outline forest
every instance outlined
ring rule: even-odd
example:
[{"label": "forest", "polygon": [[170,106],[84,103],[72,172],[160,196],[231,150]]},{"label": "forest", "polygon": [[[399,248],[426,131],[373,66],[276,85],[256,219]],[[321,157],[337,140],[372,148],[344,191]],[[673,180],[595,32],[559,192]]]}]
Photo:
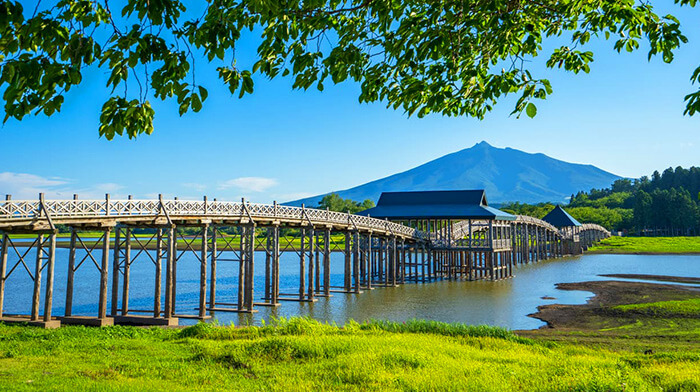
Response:
[{"label": "forest", "polygon": [[[618,179],[608,188],[582,191],[572,195],[566,209],[573,217],[582,222],[599,224],[611,230],[618,230],[635,235],[700,235],[700,167],[679,168],[669,168],[660,173],[656,170],[650,177],[644,176],[638,179]],[[501,209],[510,213],[521,214],[542,218],[555,206],[550,203],[542,203],[534,205],[516,203],[502,204]]]}]

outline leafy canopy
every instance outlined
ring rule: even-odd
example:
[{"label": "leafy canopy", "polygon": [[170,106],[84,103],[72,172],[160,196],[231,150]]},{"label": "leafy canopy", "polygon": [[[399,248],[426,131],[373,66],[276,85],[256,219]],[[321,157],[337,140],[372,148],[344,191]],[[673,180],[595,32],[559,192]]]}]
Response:
[{"label": "leafy canopy", "polygon": [[[269,78],[292,76],[294,89],[324,88],[324,83],[350,81],[361,85],[360,102],[382,101],[389,107],[422,117],[430,113],[483,118],[501,98],[513,93],[518,98],[512,114],[536,116],[535,99],[545,99],[553,90],[548,80],[535,78],[527,68],[528,60],[541,54],[543,39],[563,36],[572,42],[547,53],[547,66],[576,73],[589,71],[594,53],[581,49],[591,38],[602,37],[613,40],[615,51],[639,49],[641,40],[649,42],[649,58],[660,54],[665,62],[673,61],[673,51],[686,41],[674,16],[658,16],[646,1],[620,0],[213,0],[196,2],[172,0],[128,0],[114,1],[64,0],[27,10],[17,1],[0,0],[0,89],[3,94],[5,117],[20,120],[30,113],[51,115],[62,108],[65,93],[82,82],[84,69],[93,65],[110,73],[107,84],[112,96],[102,106],[99,133],[108,139],[125,134],[131,138],[153,132],[154,111],[150,99],[176,100],[180,114],[201,109],[208,90],[196,82],[195,61],[211,63],[230,92],[241,97],[254,91],[254,73]],[[245,32],[257,39],[257,56],[248,68],[237,67],[236,47]],[[700,108],[700,91],[686,96],[686,113],[692,115]],[[677,4],[694,6],[697,0],[674,0]],[[692,76],[693,83],[700,80],[700,67]]]},{"label": "leafy canopy", "polygon": [[317,208],[322,209],[328,209],[332,211],[355,213],[371,208],[375,207],[375,203],[371,200],[367,199],[362,202],[358,202],[350,199],[344,199],[335,193],[331,193],[322,198]]}]

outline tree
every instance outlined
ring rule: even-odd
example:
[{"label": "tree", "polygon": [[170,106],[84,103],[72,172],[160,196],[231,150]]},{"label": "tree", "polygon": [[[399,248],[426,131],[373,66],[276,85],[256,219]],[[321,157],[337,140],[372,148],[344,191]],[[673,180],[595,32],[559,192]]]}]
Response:
[{"label": "tree", "polygon": [[[325,83],[351,81],[361,85],[360,102],[382,101],[388,106],[421,117],[433,112],[451,116],[463,115],[483,118],[499,100],[508,95],[519,96],[512,113],[536,116],[535,100],[546,98],[553,91],[549,81],[531,74],[527,67],[531,59],[542,54],[542,41],[563,36],[572,41],[546,54],[548,68],[561,68],[574,73],[589,72],[594,53],[582,49],[587,42],[598,37],[613,40],[615,51],[635,51],[645,39],[649,44],[649,58],[660,54],[664,62],[672,62],[674,50],[686,41],[676,17],[656,15],[651,4],[629,0],[213,0],[197,3],[178,0],[124,0],[122,9],[111,9],[109,0],[62,0],[24,10],[19,1],[0,0],[0,88],[3,93],[5,117],[20,120],[30,113],[50,115],[62,109],[65,93],[82,82],[85,69],[93,65],[110,73],[107,84],[112,96],[103,104],[98,133],[108,139],[125,134],[131,138],[153,131],[154,114],[150,99],[176,100],[180,114],[200,110],[209,93],[195,81],[195,58],[212,64],[231,93],[241,97],[254,91],[254,73],[265,77],[292,76],[294,89],[323,88]],[[241,39],[257,39],[257,56],[248,67],[239,67],[235,50]],[[686,96],[688,115],[700,109],[700,91]],[[697,0],[674,0],[677,4],[694,6]],[[700,78],[700,68],[691,76],[694,82]]]},{"label": "tree", "polygon": [[635,197],[634,214],[634,222],[635,226],[639,229],[643,229],[648,227],[652,225],[652,197],[646,192],[640,189],[637,193]]},{"label": "tree", "polygon": [[371,208],[376,204],[371,200],[367,199],[362,202],[357,202],[350,199],[344,199],[335,193],[331,193],[323,197],[319,203],[318,209],[328,209],[332,211],[356,213]]}]

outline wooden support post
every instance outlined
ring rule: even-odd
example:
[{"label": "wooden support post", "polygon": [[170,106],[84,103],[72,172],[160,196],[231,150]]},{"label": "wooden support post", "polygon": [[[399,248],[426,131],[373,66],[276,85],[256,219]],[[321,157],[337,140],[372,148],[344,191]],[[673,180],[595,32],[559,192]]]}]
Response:
[{"label": "wooden support post", "polygon": [[162,249],[163,233],[162,228],[157,228],[157,241],[156,245],[155,266],[155,273],[154,306],[154,317],[161,317],[161,295],[162,267],[163,247]]},{"label": "wooden support post", "polygon": [[360,236],[358,245],[359,261],[359,267],[360,281],[366,285],[367,285],[367,276],[368,266],[371,262],[372,258],[371,250],[368,250],[369,245],[366,240],[367,239]]},{"label": "wooden support post", "polygon": [[397,274],[398,254],[396,237],[392,237],[391,240],[390,266],[389,266],[391,278],[391,285],[396,287],[397,283]]},{"label": "wooden support post", "polygon": [[269,301],[271,297],[271,291],[272,283],[271,285],[272,275],[272,254],[271,250],[272,246],[272,242],[271,231],[268,229],[266,233],[265,258],[265,270],[264,293],[264,298]]},{"label": "wooden support post", "polygon": [[43,263],[43,249],[44,235],[39,233],[37,243],[37,250],[35,267],[34,282],[31,316],[31,321],[39,321],[39,307],[40,299],[42,267]]},{"label": "wooden support post", "polygon": [[108,269],[109,263],[110,238],[111,228],[107,227],[104,231],[104,238],[102,246],[102,257],[101,270],[99,299],[98,314],[98,318],[102,319],[106,318],[107,300],[107,293],[108,277],[109,273]]},{"label": "wooden support post", "polygon": [[317,232],[314,237],[315,246],[314,247],[315,252],[314,259],[315,263],[314,270],[315,274],[314,275],[314,285],[316,293],[320,293],[321,289],[321,254],[320,250],[321,248],[319,242],[319,236]]},{"label": "wooden support post", "polygon": [[246,279],[246,275],[247,251],[247,237],[246,226],[239,227],[241,231],[240,238],[240,248],[238,284],[237,309],[240,311],[244,309],[245,301]]},{"label": "wooden support post", "polygon": [[353,234],[353,247],[352,245],[353,253],[353,268],[354,292],[360,294],[360,259],[359,261],[360,243],[359,245],[360,239],[359,234],[356,230]]},{"label": "wooden support post", "polygon": [[[47,322],[51,321],[53,297],[54,277],[55,261],[56,239],[56,230],[49,235],[49,247],[47,264],[45,297],[44,310],[44,314],[43,321]],[[106,288],[106,281],[105,286]]]},{"label": "wooden support post", "polygon": [[212,226],[211,249],[210,269],[209,300],[209,307],[214,308],[216,304],[216,290],[217,268],[218,248],[217,244],[218,236],[218,230],[217,226]]},{"label": "wooden support post", "polygon": [[206,305],[207,287],[207,271],[208,249],[208,229],[209,227],[206,223],[202,228],[200,254],[200,285],[199,308],[199,315],[200,319],[205,318],[207,309]]},{"label": "wooden support post", "polygon": [[345,235],[345,241],[344,264],[344,289],[347,293],[351,290],[352,276],[351,268],[352,258],[351,235],[349,231],[346,231],[344,235]]},{"label": "wooden support post", "polygon": [[405,276],[406,272],[405,270],[406,266],[406,262],[408,254],[406,250],[405,238],[401,238],[401,254],[399,260],[400,267],[399,270],[399,275],[400,283],[403,284],[405,283]]},{"label": "wooden support post", "polygon": [[329,227],[324,233],[323,273],[323,281],[324,295],[330,296],[330,267],[331,249],[330,245],[331,237],[331,230]]},{"label": "wooden support post", "polygon": [[0,246],[0,318],[3,316],[4,306],[5,289],[6,275],[8,256],[8,245],[9,237],[6,233],[2,233],[2,243]]},{"label": "wooden support post", "polygon": [[422,282],[425,282],[426,276],[426,251],[426,247],[425,243],[421,243],[421,274]]},{"label": "wooden support post", "polygon": [[[368,290],[372,290],[372,278],[374,273],[374,269],[372,261],[373,259],[372,251],[373,245],[372,233],[370,232],[367,236],[367,245],[366,254],[367,254],[366,261],[366,278],[367,280],[366,285]],[[380,243],[379,249],[381,249],[381,241]],[[382,250],[377,250],[380,252]]]},{"label": "wooden support post", "polygon": [[279,291],[279,281],[280,277],[279,272],[279,257],[280,253],[279,242],[279,226],[274,226],[273,231],[273,238],[272,251],[273,255],[272,262],[272,294],[271,303],[274,305],[278,303]]},{"label": "wooden support post", "polygon": [[166,263],[166,281],[165,292],[164,317],[169,319],[173,317],[174,313],[174,305],[173,298],[174,300],[173,283],[173,266],[175,262],[175,244],[176,240],[175,235],[175,227],[171,226],[168,230],[167,256]]},{"label": "wooden support post", "polygon": [[125,232],[123,270],[123,277],[124,279],[122,287],[122,308],[121,314],[126,316],[129,312],[129,304],[130,282],[131,249],[132,229],[126,227]]},{"label": "wooden support post", "polygon": [[113,267],[112,280],[111,303],[111,313],[112,317],[117,316],[118,308],[119,284],[120,265],[121,245],[121,228],[118,224],[115,228],[115,240],[113,254]]},{"label": "wooden support post", "polygon": [[67,280],[66,291],[65,316],[71,316],[72,314],[73,293],[74,289],[75,262],[76,258],[76,249],[77,233],[75,228],[71,226],[71,233],[69,254],[68,263]]},{"label": "wooden support post", "polygon": [[252,311],[254,302],[254,266],[255,240],[255,231],[256,229],[255,224],[252,224],[247,227],[248,233],[247,248],[246,267],[246,300],[245,306],[247,311]]},{"label": "wooden support post", "polygon": [[308,278],[308,300],[313,300],[315,296],[315,265],[317,261],[315,249],[316,251],[315,231],[313,227],[309,227],[309,255]]},{"label": "wooden support post", "polygon": [[305,299],[305,279],[306,271],[305,258],[306,248],[305,244],[306,240],[306,229],[302,228],[301,231],[300,248],[301,246],[299,257],[300,255],[300,261],[299,284],[299,300],[302,301]]},{"label": "wooden support post", "polygon": [[[172,288],[171,292],[172,298],[172,308],[173,316],[176,314],[177,280],[178,260],[179,262],[178,251],[178,244],[177,239],[178,235],[177,230],[177,226],[173,231],[173,235],[172,250],[173,256],[171,268],[171,273],[172,277],[171,282]],[[177,198],[174,199],[177,200]]]}]

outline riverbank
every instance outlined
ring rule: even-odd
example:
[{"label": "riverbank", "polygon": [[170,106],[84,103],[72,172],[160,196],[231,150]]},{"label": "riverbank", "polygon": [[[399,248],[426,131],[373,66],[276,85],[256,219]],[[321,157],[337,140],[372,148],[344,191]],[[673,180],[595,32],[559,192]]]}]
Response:
[{"label": "riverbank", "polygon": [[[700,386],[700,317],[694,314],[692,302],[700,299],[700,292],[686,286],[647,283],[604,281],[560,285],[562,289],[591,291],[597,295],[585,305],[550,305],[541,307],[537,317],[549,323],[549,327],[537,330],[511,332],[503,328],[470,326],[426,321],[350,323],[339,327],[301,318],[277,321],[258,327],[237,328],[202,324],[182,329],[119,327],[100,328],[66,327],[54,331],[25,327],[0,325],[0,388],[66,390],[84,389],[119,390],[401,390],[471,390],[478,391],[527,390],[697,390]],[[665,317],[658,318],[658,309],[666,309]],[[642,302],[644,308],[633,308]]]},{"label": "riverbank", "polygon": [[605,253],[620,254],[700,254],[700,237],[620,237],[614,236],[603,240],[591,247],[585,252],[588,254]]},{"label": "riverbank", "polygon": [[[577,344],[590,346],[595,345],[614,350],[641,353],[687,354],[696,361],[700,362],[700,286],[691,286],[640,282],[618,281],[592,281],[588,282],[566,283],[557,285],[557,289],[587,291],[595,295],[584,305],[566,305],[556,304],[540,306],[537,313],[530,315],[547,323],[546,327],[529,331],[517,331],[518,335],[544,341],[557,342],[573,342]],[[690,278],[645,275],[646,279],[685,281],[695,280]]]}]

